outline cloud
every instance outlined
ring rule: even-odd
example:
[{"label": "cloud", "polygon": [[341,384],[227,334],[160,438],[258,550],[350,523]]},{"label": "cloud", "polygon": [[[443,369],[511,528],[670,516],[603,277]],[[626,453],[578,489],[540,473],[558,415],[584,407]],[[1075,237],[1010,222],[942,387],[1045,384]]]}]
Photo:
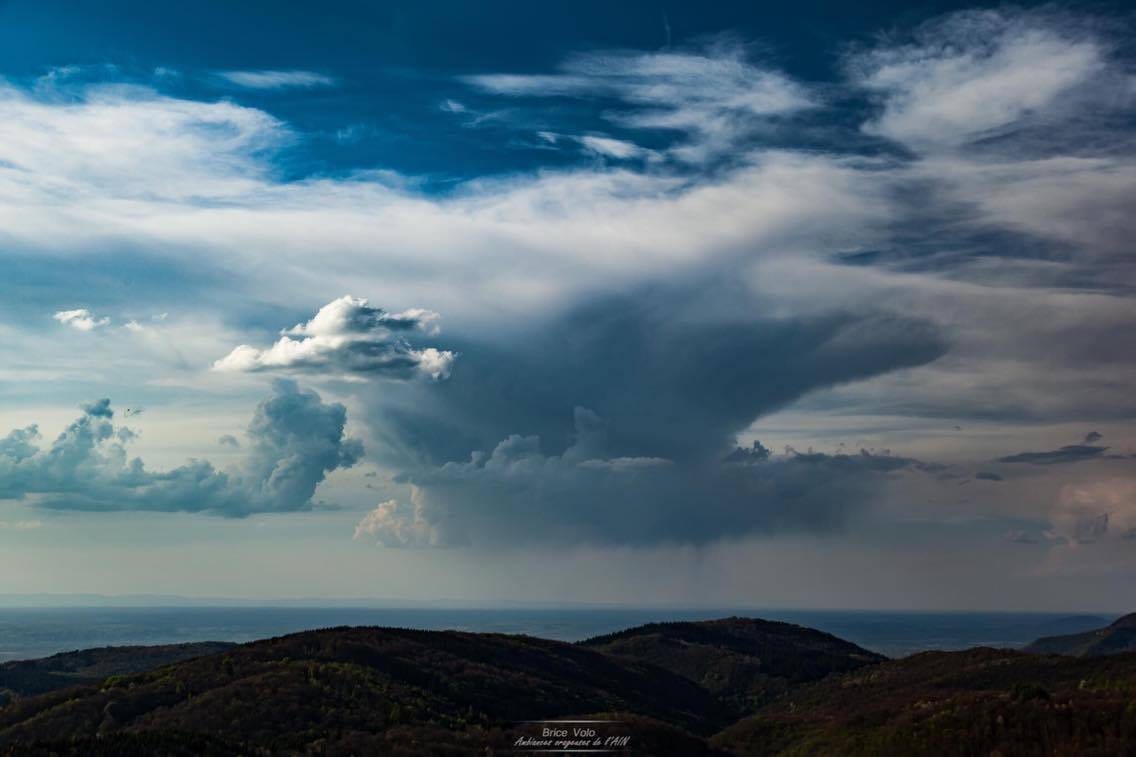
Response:
[{"label": "cloud", "polygon": [[1003,477],[996,473],[987,471],[981,471],[975,474],[975,479],[980,480],[996,482],[1003,481]]},{"label": "cloud", "polygon": [[258,405],[247,431],[249,446],[239,465],[222,471],[199,459],[167,471],[149,471],[139,457],[128,458],[126,446],[135,435],[126,427],[115,428],[110,400],[105,399],[83,406],[83,414],[66,428],[46,450],[33,445],[39,431],[35,426],[16,430],[0,441],[0,498],[29,499],[32,505],[45,509],[95,511],[135,510],[201,512],[240,518],[254,513],[291,512],[311,509],[315,489],[331,471],[352,466],[363,455],[360,441],[343,436],[347,413],[341,404],[324,404],[317,393],[299,388],[292,380],[276,380],[273,394]]},{"label": "cloud", "polygon": [[572,431],[560,421],[567,407],[585,406],[606,419],[611,457],[649,457],[676,460],[720,458],[734,448],[735,437],[759,417],[820,389],[936,360],[947,349],[942,335],[929,323],[872,312],[829,314],[812,319],[764,317],[759,303],[737,282],[719,278],[680,285],[647,287],[576,305],[541,321],[514,327],[507,341],[468,339],[457,342],[464,366],[442,385],[395,385],[362,398],[371,406],[371,424],[381,430],[382,447],[375,452],[395,466],[463,460],[471,449],[488,449],[509,435],[537,436],[553,449],[564,449]]},{"label": "cloud", "polygon": [[[195,199],[229,197],[251,191],[271,170],[262,160],[263,150],[283,145],[290,135],[281,123],[265,112],[227,102],[205,102],[164,96],[145,86],[119,84],[53,84],[28,92],[0,80],[0,194],[10,206],[6,220],[33,211],[40,220],[29,225],[44,234],[51,228],[35,210],[53,209],[49,217],[59,222],[71,217],[67,207],[76,202],[94,216],[108,212],[111,216],[87,226],[88,242],[123,232],[125,206],[116,205],[115,200],[191,202]],[[53,232],[67,232],[68,223]]]},{"label": "cloud", "polygon": [[95,317],[85,308],[55,312],[53,318],[63,324],[85,333],[107,325],[111,322],[109,317]]},{"label": "cloud", "polygon": [[1080,444],[1076,445],[1067,445],[1055,450],[1035,452],[1024,452],[999,458],[997,461],[1001,463],[1027,463],[1037,465],[1050,465],[1079,462],[1087,460],[1099,459],[1108,448],[1108,447]]},{"label": "cloud", "polygon": [[750,448],[736,447],[733,451],[723,458],[723,462],[730,463],[757,463],[766,461],[772,456],[772,452],[759,441],[755,439]]},{"label": "cloud", "polygon": [[590,135],[586,135],[577,138],[581,145],[587,150],[597,155],[622,160],[651,157],[658,155],[653,151],[642,148],[632,142],[606,137]]},{"label": "cloud", "polygon": [[1103,435],[1096,431],[1091,431],[1085,435],[1083,440],[1084,444],[1092,444],[1098,441],[1103,438]]},{"label": "cloud", "polygon": [[354,540],[374,539],[377,543],[387,547],[407,548],[440,546],[435,528],[425,516],[419,497],[414,495],[415,503],[409,505],[393,500],[382,502],[373,510],[367,513],[355,528]]},{"label": "cloud", "polygon": [[235,449],[237,449],[241,447],[239,440],[234,436],[230,434],[224,434],[217,438],[218,446],[229,447]]},{"label": "cloud", "polygon": [[1134,227],[1126,202],[1136,187],[1136,165],[1128,123],[1136,103],[1136,78],[1122,44],[1127,22],[1064,12],[1048,7],[1028,11],[1012,8],[954,13],[923,24],[906,45],[889,38],[874,48],[860,50],[846,59],[850,80],[876,97],[881,111],[862,126],[864,131],[900,142],[920,158],[909,169],[925,181],[955,224],[968,214],[976,228],[996,226],[1047,239],[1054,247],[1048,256],[1127,256]]},{"label": "cloud", "polygon": [[693,50],[646,53],[635,51],[600,51],[575,55],[562,62],[556,74],[488,74],[466,77],[467,82],[487,92],[515,97],[604,97],[613,99],[621,108],[610,112],[608,118],[621,126],[637,129],[668,130],[687,134],[689,140],[669,153],[680,161],[698,163],[720,155],[754,130],[758,122],[816,107],[818,101],[808,89],[779,72],[750,63],[747,48],[725,37],[705,47]]},{"label": "cloud", "polygon": [[1114,478],[1094,482],[1071,484],[1062,487],[1056,506],[1050,517],[1051,529],[1046,535],[1060,545],[1078,545],[1102,543],[1111,543],[1121,546],[1136,535],[1136,480],[1124,478]]},{"label": "cloud", "polygon": [[290,88],[308,88],[334,86],[337,81],[332,77],[315,72],[300,70],[237,70],[221,72],[217,75],[228,83],[248,89],[271,90]]},{"label": "cloud", "polygon": [[866,131],[924,149],[955,145],[999,135],[1004,128],[1019,127],[1024,119],[1045,119],[1051,111],[1078,107],[1079,103],[1068,95],[1105,71],[1106,51],[1101,42],[1069,18],[1009,9],[962,12],[931,21],[916,30],[914,42],[904,45],[885,45],[853,55],[847,63],[853,82],[880,96],[882,112],[863,126]]},{"label": "cloud", "polygon": [[[845,81],[814,88],[774,72],[798,98],[759,97],[768,68],[735,46],[657,53],[588,53],[541,79],[486,82],[476,102],[545,92],[592,101],[608,118],[603,133],[632,145],[648,129],[652,147],[672,150],[660,165],[581,159],[565,168],[466,180],[438,194],[407,177],[370,173],[294,177],[291,128],[260,109],[162,95],[144,87],[72,85],[66,92],[12,85],[0,89],[0,217],[9,247],[24,255],[4,288],[47,275],[55,288],[90,287],[91,273],[110,268],[149,278],[126,291],[100,285],[98,309],[117,307],[158,290],[203,303],[178,336],[214,340],[178,365],[206,365],[242,340],[227,333],[306,303],[365,289],[378,302],[427,302],[447,314],[449,348],[464,355],[449,381],[363,384],[354,389],[385,460],[415,476],[516,435],[539,438],[545,457],[559,457],[571,442],[570,408],[587,405],[608,420],[608,447],[584,466],[590,476],[635,467],[669,469],[677,479],[731,454],[736,437],[754,420],[792,405],[822,440],[837,407],[911,438],[927,424],[977,416],[995,424],[1041,419],[1096,424],[1129,416],[1132,405],[1130,214],[1134,162],[1121,55],[1085,26],[1054,30],[1048,17],[1003,10],[1016,30],[975,43],[961,23],[937,26],[961,37],[922,37],[910,44],[882,38],[862,74],[872,77],[886,61],[928,62],[908,81],[928,83],[928,101],[908,83],[868,90]],[[1012,94],[1002,115],[982,113],[955,138],[927,117],[943,71],[960,65],[959,92],[983,87],[1027,37],[1098,50],[1104,67],[1035,107]],[[67,353],[30,333],[22,376],[78,373]],[[907,148],[890,150],[860,133],[863,94],[879,98],[868,129]],[[826,134],[786,129],[762,141],[771,123],[812,117]],[[114,355],[150,370],[140,334]],[[558,123],[560,102],[543,113],[543,128],[558,133],[600,126]],[[692,170],[699,152],[727,156],[713,170]],[[1111,107],[1096,99],[1103,80],[1118,82]],[[260,344],[251,362],[276,348]],[[285,333],[297,345],[316,338]]]},{"label": "cloud", "polygon": [[560,455],[543,453],[539,437],[510,435],[488,452],[476,451],[467,460],[406,473],[401,480],[412,488],[409,504],[388,500],[369,513],[357,526],[355,538],[371,538],[386,546],[422,546],[570,544],[588,543],[630,545],[697,544],[758,534],[837,530],[862,511],[896,473],[919,466],[918,460],[862,453],[857,455],[794,454],[755,458],[742,465],[711,461],[685,462],[656,458],[611,456],[607,424],[590,410],[576,409],[574,441]]},{"label": "cloud", "polygon": [[436,335],[438,314],[420,308],[394,314],[369,306],[366,300],[346,295],[323,306],[311,320],[282,331],[282,338],[265,350],[242,344],[212,365],[214,370],[224,372],[282,371],[332,373],[406,379],[416,376],[425,376],[435,380],[448,378],[456,356],[453,352],[430,347],[421,349],[412,347],[403,335],[414,332]]}]

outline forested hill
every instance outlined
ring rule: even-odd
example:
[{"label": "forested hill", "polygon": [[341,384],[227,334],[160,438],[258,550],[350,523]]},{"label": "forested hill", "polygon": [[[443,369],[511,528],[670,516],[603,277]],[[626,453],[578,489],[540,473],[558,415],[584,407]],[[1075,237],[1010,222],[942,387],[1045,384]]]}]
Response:
[{"label": "forested hill", "polygon": [[733,755],[841,755],[845,757],[940,755],[1055,755],[1109,757],[1136,754],[1136,654],[1086,659],[1034,655],[1016,651],[979,648],[957,652],[927,652],[892,661],[806,686],[731,726],[712,740],[713,745]]},{"label": "forested hill", "polygon": [[699,684],[720,698],[739,714],[751,712],[798,685],[820,680],[833,673],[842,673],[885,660],[882,656],[827,633],[788,623],[749,618],[733,617],[713,621],[654,623],[590,639],[581,644],[607,653],[651,663],[675,672]]},{"label": "forested hill", "polygon": [[680,676],[651,665],[604,654],[571,644],[521,636],[376,628],[339,628],[301,633],[244,645],[228,651],[137,675],[110,679],[101,685],[63,691],[17,701],[0,710],[0,746],[19,754],[39,745],[79,739],[78,752],[95,747],[80,740],[102,738],[103,746],[136,742],[138,738],[172,738],[169,734],[192,734],[224,752],[268,751],[384,754],[406,750],[463,749],[500,737],[500,732],[516,722],[597,713],[634,713],[660,722],[647,730],[675,732],[664,741],[680,746],[683,732],[709,735],[729,722],[729,713],[711,693]]},{"label": "forested hill", "polygon": [[1047,637],[1036,640],[1024,649],[1028,652],[1046,654],[1057,654],[1087,657],[1107,655],[1129,652],[1136,652],[1136,612],[1122,617],[1106,627],[1081,633]]},{"label": "forested hill", "polygon": [[653,624],[573,644],[520,636],[380,628],[332,628],[254,642],[148,671],[18,699],[0,708],[0,755],[49,755],[491,754],[513,751],[516,740],[542,727],[529,722],[556,719],[600,721],[630,738],[629,753],[661,755],[919,755],[936,754],[1065,755],[1136,755],[1136,654],[1078,658],[979,648],[960,652],[931,652],[891,661],[827,634],[787,624],[732,618],[709,622]]},{"label": "forested hill", "polygon": [[0,704],[17,697],[39,694],[75,685],[97,683],[109,676],[144,672],[162,666],[227,650],[236,645],[223,642],[200,642],[164,645],[103,647],[59,653],[45,658],[0,663]]}]

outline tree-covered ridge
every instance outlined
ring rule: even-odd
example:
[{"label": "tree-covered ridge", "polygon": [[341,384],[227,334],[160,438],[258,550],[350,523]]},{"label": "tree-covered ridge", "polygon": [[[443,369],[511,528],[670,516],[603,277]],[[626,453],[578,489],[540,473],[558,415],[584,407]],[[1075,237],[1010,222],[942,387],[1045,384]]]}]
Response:
[{"label": "tree-covered ridge", "polygon": [[843,755],[1112,755],[1136,754],[1136,655],[1086,659],[1031,655],[1015,651],[978,648],[960,652],[930,652],[892,661],[804,687],[730,727],[712,739],[715,745],[733,754],[772,755],[838,754]]},{"label": "tree-covered ridge", "polygon": [[43,658],[0,663],[0,703],[16,697],[39,694],[75,685],[97,683],[109,676],[144,672],[161,666],[227,650],[236,645],[224,642],[198,642],[164,645],[105,647],[63,652]]},{"label": "tree-covered ridge", "polygon": [[630,712],[670,724],[666,728],[709,735],[728,722],[726,711],[711,694],[682,677],[650,665],[617,658],[575,645],[522,636],[375,628],[340,628],[301,633],[244,645],[227,652],[138,675],[108,678],[101,686],[67,690],[15,702],[0,711],[0,746],[14,751],[64,737],[82,739],[149,733],[181,733],[220,738],[237,750],[254,747],[275,751],[386,752],[413,743],[479,742],[517,722],[586,713]]},{"label": "tree-covered ridge", "polygon": [[633,754],[674,755],[1101,755],[1136,755],[1136,654],[1077,658],[980,648],[959,652],[930,652],[890,661],[827,634],[788,624],[731,618],[699,623],[654,624],[573,644],[520,636],[380,628],[334,628],[263,640],[138,674],[112,676],[100,682],[19,699],[0,708],[0,755],[51,755],[498,754],[511,751],[516,738],[533,732],[532,720],[575,718],[618,721],[621,732],[633,736]]},{"label": "tree-covered ridge", "polygon": [[1122,617],[1106,627],[1086,632],[1058,636],[1044,637],[1035,641],[1026,647],[1024,651],[1043,654],[1059,654],[1077,656],[1098,656],[1116,654],[1126,652],[1136,652],[1136,612]]},{"label": "tree-covered ridge", "polygon": [[737,617],[710,621],[655,623],[593,638],[581,643],[586,646],[609,653],[658,665],[692,680],[718,696],[740,716],[753,711],[798,685],[819,680],[831,674],[847,672],[886,659],[880,655],[826,633],[789,623]]}]

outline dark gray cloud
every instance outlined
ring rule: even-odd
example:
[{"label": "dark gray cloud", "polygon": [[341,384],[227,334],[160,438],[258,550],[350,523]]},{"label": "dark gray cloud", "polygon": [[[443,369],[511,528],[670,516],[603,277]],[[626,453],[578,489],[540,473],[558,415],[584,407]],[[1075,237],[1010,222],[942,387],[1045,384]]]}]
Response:
[{"label": "dark gray cloud", "polygon": [[317,393],[299,388],[293,381],[278,380],[272,395],[259,404],[247,431],[249,442],[247,455],[238,466],[220,471],[207,461],[195,460],[169,471],[148,471],[140,457],[128,458],[126,445],[134,436],[128,428],[115,428],[110,400],[104,399],[83,407],[83,415],[69,425],[46,450],[34,446],[39,431],[33,426],[12,432],[0,442],[0,496],[11,499],[35,495],[35,505],[48,509],[100,511],[135,510],[205,512],[234,517],[264,512],[285,512],[311,509],[314,491],[330,471],[353,465],[363,454],[360,441],[344,437],[346,409],[339,403],[324,404]]},{"label": "dark gray cloud", "polygon": [[1103,438],[1103,435],[1096,431],[1091,431],[1085,435],[1083,442],[1086,444],[1092,444],[1098,441]]},{"label": "dark gray cloud", "polygon": [[759,441],[755,440],[749,448],[737,447],[730,453],[723,458],[723,462],[728,463],[746,464],[763,462],[769,459],[773,453]]},{"label": "dark gray cloud", "polygon": [[369,396],[372,425],[382,445],[377,458],[403,472],[400,480],[413,486],[413,503],[385,502],[361,530],[384,543],[435,544],[529,539],[643,544],[675,542],[700,543],[759,532],[836,529],[868,502],[888,475],[916,462],[879,455],[770,454],[761,444],[738,450],[735,438],[756,419],[813,391],[933,360],[946,349],[941,335],[924,322],[873,313],[842,313],[810,319],[780,319],[758,315],[751,294],[721,278],[681,290],[654,288],[602,298],[513,334],[509,343],[457,342],[462,358],[447,383],[398,385]]},{"label": "dark gray cloud", "polygon": [[981,471],[975,474],[975,479],[979,480],[999,482],[1003,481],[1003,477],[997,473],[986,471]]},{"label": "dark gray cloud", "polygon": [[876,313],[836,313],[822,317],[794,319],[763,316],[752,295],[726,280],[717,279],[679,290],[658,287],[600,299],[571,308],[553,319],[511,332],[507,341],[455,340],[462,356],[448,382],[389,386],[369,396],[373,424],[385,445],[379,452],[397,467],[467,459],[471,449],[490,449],[508,435],[539,436],[547,449],[555,453],[571,444],[572,427],[563,420],[579,405],[606,419],[608,448],[616,456],[662,457],[682,461],[718,460],[734,448],[737,435],[757,418],[817,390],[933,361],[947,349],[942,334],[924,321]]},{"label": "dark gray cloud", "polygon": [[469,459],[404,474],[401,480],[412,488],[411,502],[386,501],[365,517],[356,531],[356,538],[371,538],[386,546],[515,545],[537,543],[586,543],[643,545],[677,543],[698,544],[762,533],[794,531],[832,531],[842,527],[877,495],[890,476],[918,465],[917,460],[879,455],[763,454],[761,443],[726,457],[731,461],[707,460],[679,462],[664,458],[613,456],[608,449],[608,427],[594,412],[578,407],[575,412],[575,440],[562,454],[545,454],[538,437],[511,435],[486,452],[475,452]]},{"label": "dark gray cloud", "polygon": [[1055,450],[1033,452],[1029,451],[998,458],[997,462],[1004,463],[1025,463],[1037,465],[1048,465],[1072,463],[1088,460],[1099,459],[1109,447],[1080,444],[1076,445],[1067,445]]}]

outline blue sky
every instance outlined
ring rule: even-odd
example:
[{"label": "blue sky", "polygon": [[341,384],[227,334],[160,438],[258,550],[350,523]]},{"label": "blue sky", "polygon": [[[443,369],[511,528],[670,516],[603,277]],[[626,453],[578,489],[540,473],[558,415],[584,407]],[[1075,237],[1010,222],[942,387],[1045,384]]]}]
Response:
[{"label": "blue sky", "polygon": [[312,10],[275,4],[10,4],[0,5],[0,561],[0,593],[60,592],[703,603],[830,607],[1055,608],[1121,609],[1136,568],[1136,488],[1131,197],[1136,186],[1131,18],[1121,6],[797,3],[790,9],[739,4],[423,4],[331,3]]}]

